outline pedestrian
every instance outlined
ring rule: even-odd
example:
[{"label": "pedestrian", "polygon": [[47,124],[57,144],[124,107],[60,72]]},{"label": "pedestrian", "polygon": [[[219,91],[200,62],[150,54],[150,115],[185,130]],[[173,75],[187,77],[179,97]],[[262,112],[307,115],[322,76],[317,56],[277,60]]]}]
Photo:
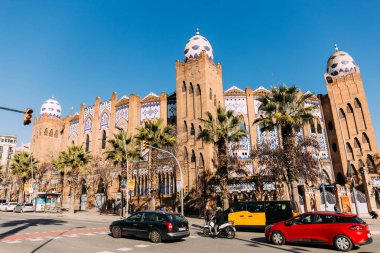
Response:
[{"label": "pedestrian", "polygon": [[131,205],[131,213],[132,215],[135,211],[135,205],[133,202]]},{"label": "pedestrian", "polygon": [[334,206],[334,210],[336,213],[339,212],[338,205],[336,203]]},{"label": "pedestrian", "polygon": [[224,215],[221,207],[217,207],[216,214],[215,213],[215,218],[214,231],[213,238],[217,238],[218,229],[223,223],[224,225]]}]

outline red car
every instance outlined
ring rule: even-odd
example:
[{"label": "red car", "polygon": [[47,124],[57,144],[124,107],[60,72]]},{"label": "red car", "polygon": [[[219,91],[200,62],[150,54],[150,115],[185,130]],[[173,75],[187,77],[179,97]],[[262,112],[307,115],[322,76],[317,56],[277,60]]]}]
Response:
[{"label": "red car", "polygon": [[286,221],[280,222],[270,225],[265,228],[265,235],[266,239],[277,245],[284,245],[286,242],[295,243],[318,244],[335,246],[339,251],[349,251],[356,245],[362,245],[372,243],[371,235],[367,224],[360,218],[356,215],[330,212],[308,212]]}]

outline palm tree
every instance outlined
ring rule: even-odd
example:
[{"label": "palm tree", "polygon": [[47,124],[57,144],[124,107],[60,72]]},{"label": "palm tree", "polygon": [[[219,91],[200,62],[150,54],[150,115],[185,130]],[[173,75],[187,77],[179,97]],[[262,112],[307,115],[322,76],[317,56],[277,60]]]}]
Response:
[{"label": "palm tree", "polygon": [[71,180],[70,185],[70,204],[69,213],[74,213],[75,207],[74,209],[75,201],[75,194],[78,178],[79,173],[85,170],[86,166],[90,163],[91,157],[89,153],[84,150],[82,144],[81,146],[77,146],[69,146],[67,150],[60,153],[58,159],[53,162],[57,169],[64,172]]},{"label": "palm tree", "polygon": [[216,119],[211,112],[206,112],[207,119],[199,118],[199,120],[203,123],[204,127],[198,134],[197,139],[202,139],[207,143],[212,143],[216,147],[218,164],[216,174],[216,178],[220,183],[222,194],[224,210],[229,209],[228,192],[228,167],[229,163],[228,154],[228,147],[229,143],[238,143],[243,137],[247,137],[247,133],[245,127],[241,128],[244,123],[244,119],[242,115],[235,115],[233,111],[220,106],[218,105]]},{"label": "palm tree", "polygon": [[[138,133],[135,137],[139,142],[145,141],[149,145],[154,147],[163,149],[171,147],[175,144],[176,140],[176,136],[175,131],[172,125],[164,125],[163,119],[155,119],[150,121],[145,121],[144,125],[137,129]],[[151,198],[150,209],[153,210],[155,209],[155,200],[157,192],[158,182],[157,164],[158,156],[158,151],[155,149],[151,149],[151,164],[149,173],[150,183],[150,189],[152,194]]]},{"label": "palm tree", "polygon": [[19,201],[25,201],[25,196],[24,191],[25,183],[31,178],[32,170],[33,169],[36,173],[38,168],[37,165],[38,161],[33,157],[33,155],[28,153],[24,151],[21,151],[21,152],[14,155],[12,159],[10,164],[10,168],[11,174],[12,174],[18,177],[17,178],[20,184],[21,188],[19,191]]},{"label": "palm tree", "polygon": [[291,190],[291,194],[294,201],[300,204],[299,199],[297,178],[295,176],[296,157],[295,146],[295,131],[301,128],[315,118],[312,112],[316,109],[314,105],[305,106],[305,102],[314,95],[310,92],[303,94],[300,93],[299,89],[294,86],[288,87],[283,83],[281,86],[272,88],[270,95],[263,95],[257,99],[261,103],[258,110],[263,113],[260,117],[255,120],[253,124],[261,125],[261,131],[272,130],[276,127],[278,127],[280,133],[283,150],[288,182],[290,182]]}]

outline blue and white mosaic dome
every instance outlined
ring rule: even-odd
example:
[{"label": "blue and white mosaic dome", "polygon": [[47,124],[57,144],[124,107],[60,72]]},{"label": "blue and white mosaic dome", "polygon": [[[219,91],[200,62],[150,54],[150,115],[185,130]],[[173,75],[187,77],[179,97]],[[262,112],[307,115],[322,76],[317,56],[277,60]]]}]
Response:
[{"label": "blue and white mosaic dome", "polygon": [[192,58],[199,58],[201,51],[205,51],[208,58],[213,59],[213,50],[211,45],[209,41],[199,33],[199,29],[197,27],[196,32],[196,34],[188,40],[188,41],[185,47],[184,53],[185,57],[185,61]]},{"label": "blue and white mosaic dome", "polygon": [[327,64],[327,73],[333,76],[340,76],[348,73],[352,71],[357,65],[351,56],[347,53],[343,51],[338,50],[337,46],[335,44],[335,51],[329,58]]},{"label": "blue and white mosaic dome", "polygon": [[46,114],[50,116],[60,118],[61,116],[61,107],[58,101],[53,98],[55,97],[52,97],[52,98],[45,101],[41,107],[40,114],[41,115]]}]

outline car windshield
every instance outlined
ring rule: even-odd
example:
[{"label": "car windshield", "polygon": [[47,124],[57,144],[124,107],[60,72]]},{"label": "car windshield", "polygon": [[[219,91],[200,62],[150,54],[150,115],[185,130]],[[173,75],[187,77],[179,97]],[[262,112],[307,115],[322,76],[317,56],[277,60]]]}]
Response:
[{"label": "car windshield", "polygon": [[187,222],[186,218],[184,216],[177,214],[172,214],[168,215],[169,220],[175,222]]}]

